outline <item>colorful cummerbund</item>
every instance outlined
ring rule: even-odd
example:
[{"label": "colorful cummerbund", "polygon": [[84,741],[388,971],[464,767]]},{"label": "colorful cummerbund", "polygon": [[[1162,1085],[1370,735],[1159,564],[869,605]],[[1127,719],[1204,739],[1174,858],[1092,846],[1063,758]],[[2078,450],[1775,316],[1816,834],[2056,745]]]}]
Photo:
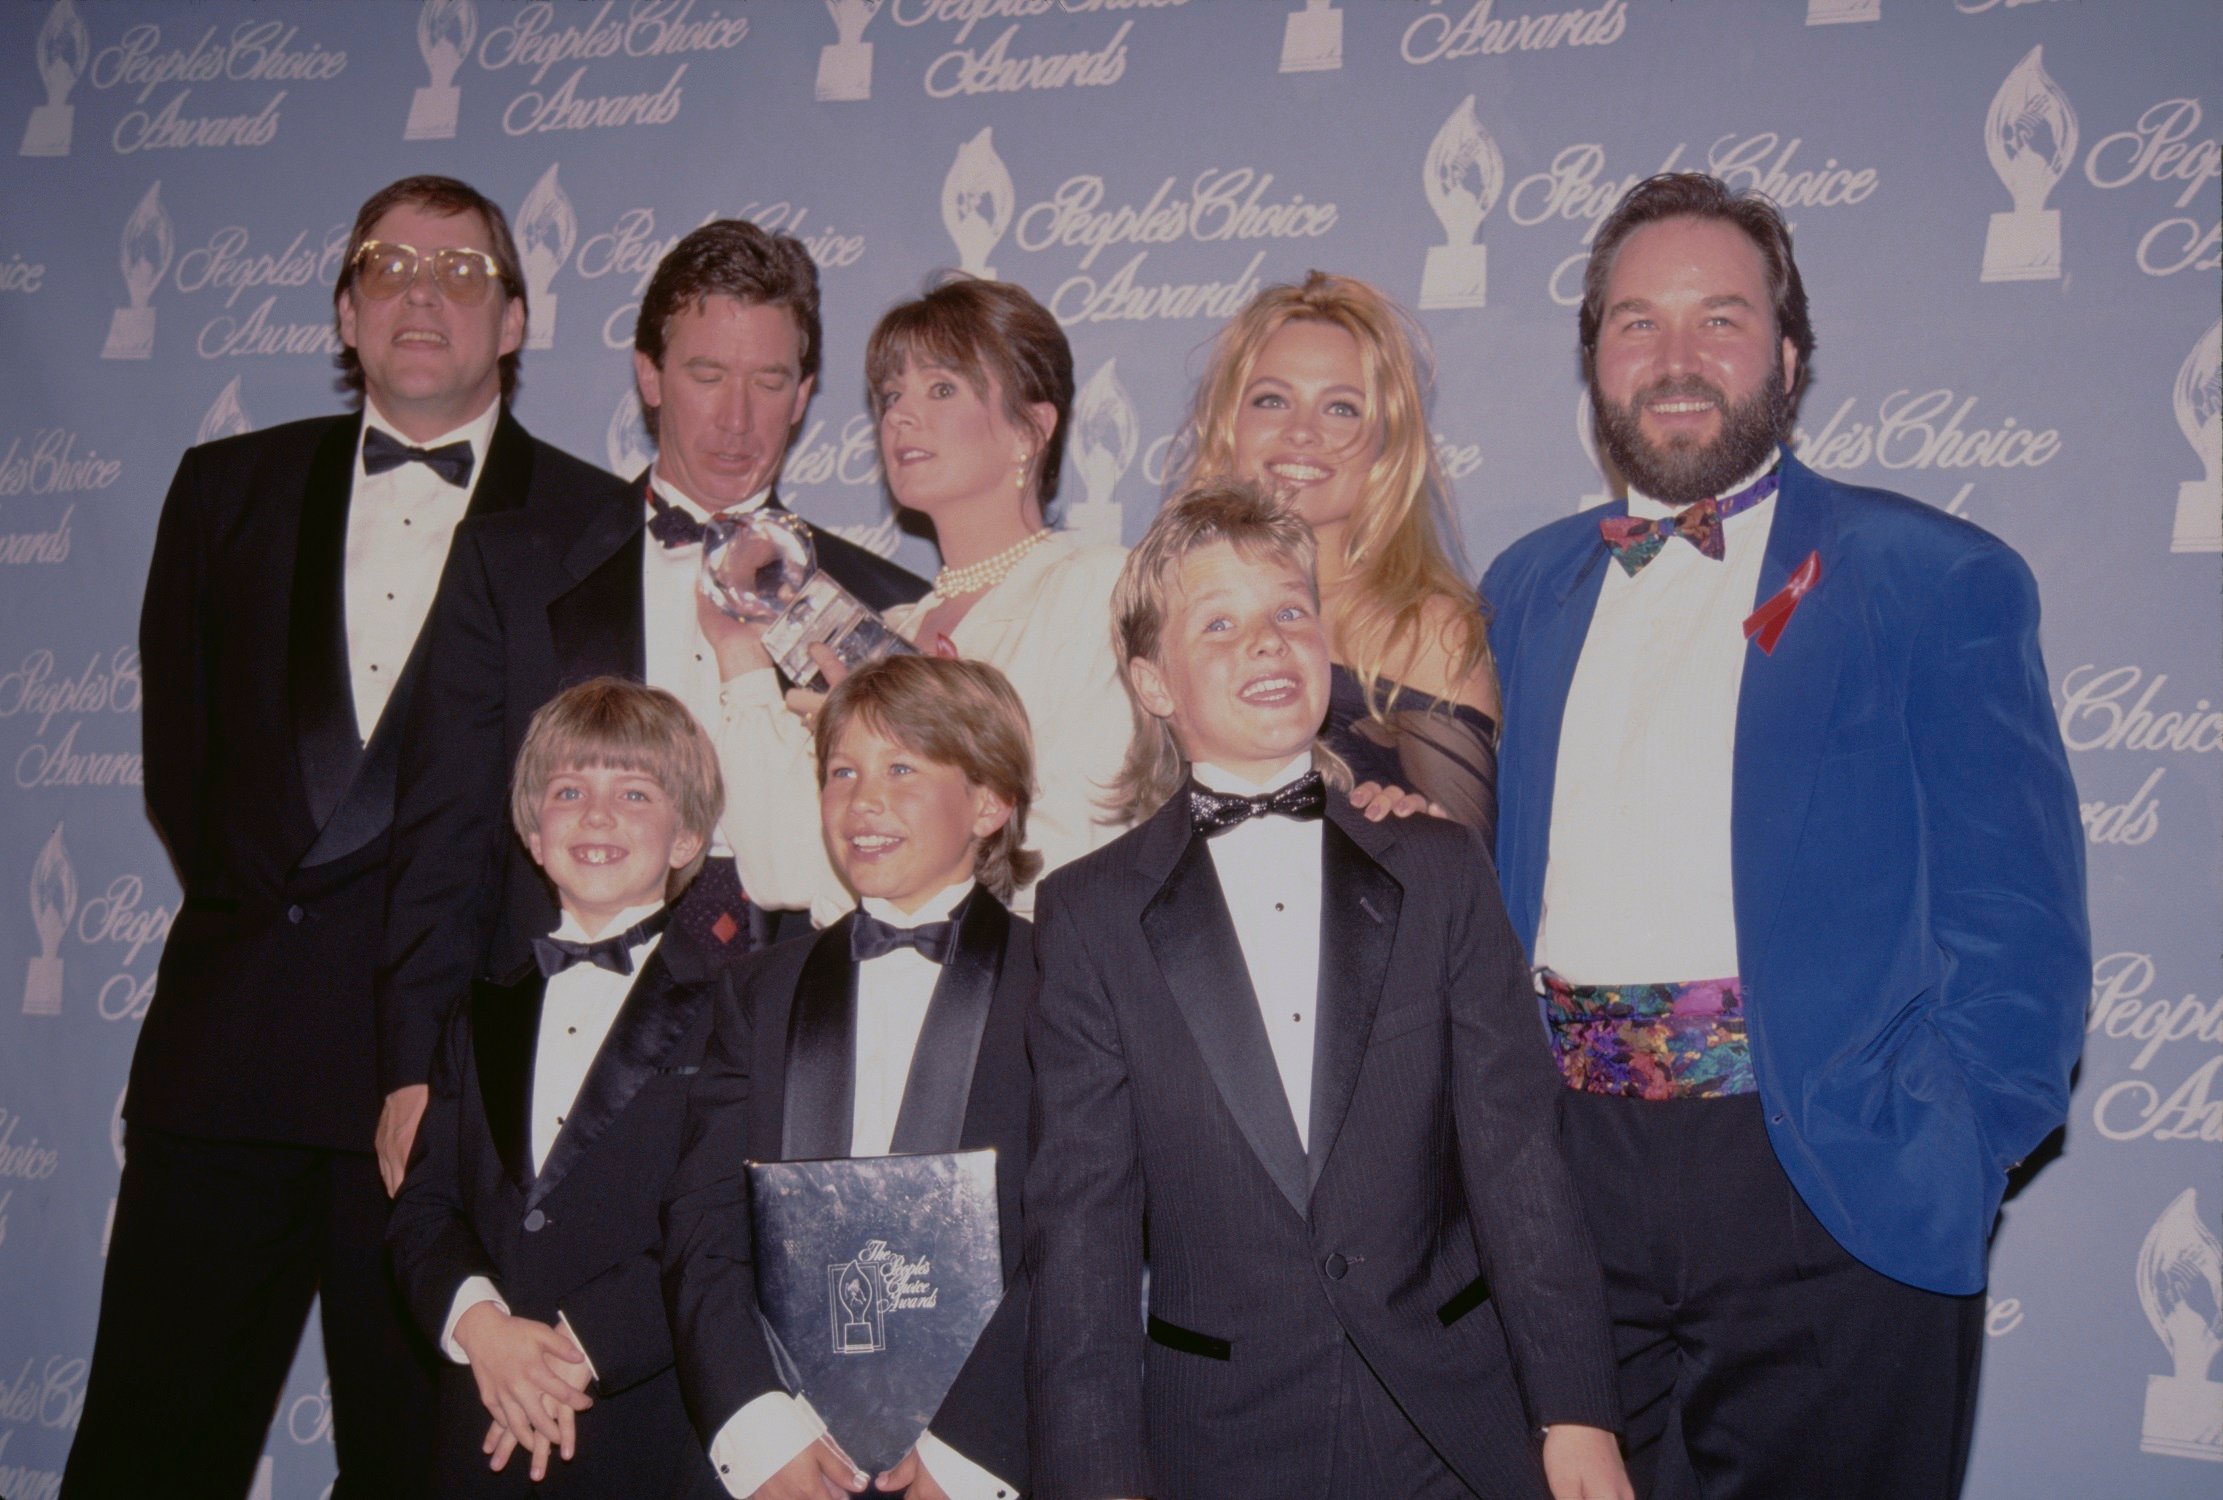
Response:
[{"label": "colorful cummerbund", "polygon": [[1729,1096],[1756,1092],[1746,1028],[1741,980],[1734,978],[1659,984],[1573,985],[1546,968],[1539,971],[1555,1060],[1570,1087],[1589,1093],[1657,1100]]}]

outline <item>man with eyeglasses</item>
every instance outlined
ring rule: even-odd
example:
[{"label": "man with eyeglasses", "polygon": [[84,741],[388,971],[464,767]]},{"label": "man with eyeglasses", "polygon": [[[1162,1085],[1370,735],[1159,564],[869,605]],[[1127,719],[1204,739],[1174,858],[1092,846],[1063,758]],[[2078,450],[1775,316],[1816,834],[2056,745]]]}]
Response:
[{"label": "man with eyeglasses", "polygon": [[147,802],[184,885],[124,1102],[126,1152],[86,1401],[62,1491],[67,1496],[240,1496],[250,1483],[311,1303],[319,1293],[342,1497],[423,1494],[431,1428],[430,1354],[407,1335],[383,1262],[388,1196],[373,1150],[378,1131],[397,1128],[384,1078],[422,1079],[425,1059],[381,1056],[370,979],[379,955],[398,743],[451,533],[465,515],[622,499],[619,481],[531,437],[505,409],[526,324],[526,293],[509,227],[499,206],[453,178],[416,175],[381,189],[359,210],[334,294],[342,376],[363,398],[361,412],[301,421],[192,448],[180,463],[159,523],[140,627]]}]

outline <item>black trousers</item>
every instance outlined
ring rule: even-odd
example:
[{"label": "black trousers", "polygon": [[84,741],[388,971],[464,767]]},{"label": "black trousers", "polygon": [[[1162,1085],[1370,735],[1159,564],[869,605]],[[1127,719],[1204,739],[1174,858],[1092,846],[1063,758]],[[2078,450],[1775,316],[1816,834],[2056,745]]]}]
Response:
[{"label": "black trousers", "polygon": [[85,1403],[61,1489],[66,1500],[204,1497],[239,1500],[252,1480],[311,1305],[319,1291],[339,1475],[333,1500],[380,1500],[423,1495],[432,1442],[433,1351],[408,1328],[383,1255],[388,1203],[372,1154],[282,1145],[209,1141],[130,1126]]},{"label": "black trousers", "polygon": [[1853,1259],[1819,1224],[1785,1176],[1768,1141],[1759,1097],[1655,1102],[1569,1092],[1564,1098],[1563,1137],[1603,1265],[1619,1363],[1630,1473],[1640,1500],[1952,1500],[1962,1485],[1973,1422],[1982,1332],[1982,1296],[1943,1296],[1894,1281]]}]

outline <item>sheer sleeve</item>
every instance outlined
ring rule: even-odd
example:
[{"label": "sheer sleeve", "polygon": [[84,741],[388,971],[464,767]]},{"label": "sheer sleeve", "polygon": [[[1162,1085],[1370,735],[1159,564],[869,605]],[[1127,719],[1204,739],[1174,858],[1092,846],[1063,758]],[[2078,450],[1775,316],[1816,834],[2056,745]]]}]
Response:
[{"label": "sheer sleeve", "polygon": [[1393,780],[1402,789],[1420,793],[1443,808],[1451,820],[1480,830],[1486,843],[1494,842],[1496,817],[1496,726],[1488,716],[1461,704],[1431,709],[1402,707],[1391,710],[1386,724],[1367,716],[1356,717],[1330,738],[1331,747],[1343,752],[1348,741],[1354,753],[1344,753],[1361,779]]}]

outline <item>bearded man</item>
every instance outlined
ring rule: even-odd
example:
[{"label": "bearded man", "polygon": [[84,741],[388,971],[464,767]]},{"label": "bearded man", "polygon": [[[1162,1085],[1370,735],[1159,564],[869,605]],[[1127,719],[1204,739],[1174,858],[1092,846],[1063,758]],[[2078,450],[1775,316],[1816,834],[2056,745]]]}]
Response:
[{"label": "bearded man", "polygon": [[1988,1242],[2010,1170],[2064,1121],[2090,972],[2081,824],[2039,652],[2036,585],[2018,554],[1982,530],[1920,502],[1819,477],[1783,446],[1815,343],[1788,232],[1771,203],[1685,172],[1638,183],[1600,229],[1587,272],[1579,330],[1600,445],[1629,483],[1627,501],[1552,523],[1509,547],[1484,580],[1505,701],[1498,862],[1512,920],[1531,953],[1564,1093],[1563,1135],[1603,1263],[1619,1358],[1631,1477],[1639,1495],[1947,1498],[1959,1490],[1973,1420]]}]

